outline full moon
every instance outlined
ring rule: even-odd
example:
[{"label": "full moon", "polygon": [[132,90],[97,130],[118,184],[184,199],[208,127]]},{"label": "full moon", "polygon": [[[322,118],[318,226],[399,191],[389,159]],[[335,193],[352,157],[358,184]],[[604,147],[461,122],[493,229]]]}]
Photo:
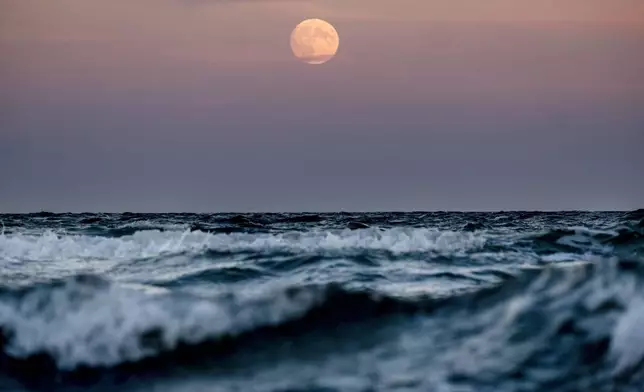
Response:
[{"label": "full moon", "polygon": [[336,55],[339,45],[339,36],[335,28],[329,23],[320,19],[306,19],[295,27],[291,34],[290,43],[291,48],[295,57],[309,64],[322,64],[330,60]]}]

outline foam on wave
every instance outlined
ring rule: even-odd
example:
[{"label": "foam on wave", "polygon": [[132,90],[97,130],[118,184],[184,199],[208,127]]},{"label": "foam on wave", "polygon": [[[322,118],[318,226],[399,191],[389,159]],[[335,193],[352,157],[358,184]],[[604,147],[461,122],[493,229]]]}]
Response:
[{"label": "foam on wave", "polygon": [[61,235],[51,231],[38,235],[18,233],[0,236],[0,258],[11,261],[32,260],[105,259],[114,260],[147,258],[185,252],[201,252],[207,250],[213,250],[221,252],[266,252],[275,251],[298,252],[336,252],[340,251],[381,250],[397,254],[420,252],[433,252],[451,254],[482,248],[487,240],[483,235],[458,232],[419,228],[394,228],[385,230],[372,229],[354,230],[291,232],[271,234],[267,233],[254,234],[248,233],[214,234],[197,231],[159,231],[155,230],[139,231],[131,235],[118,238],[111,238],[81,235]]},{"label": "foam on wave", "polygon": [[192,344],[229,335],[235,335],[263,326],[278,324],[292,318],[299,317],[326,299],[324,290],[316,287],[300,290],[283,290],[261,295],[232,294],[218,299],[197,298],[192,296],[168,294],[150,294],[116,285],[94,276],[79,276],[51,285],[45,285],[20,292],[6,292],[0,295],[0,328],[7,342],[4,351],[13,358],[26,358],[43,353],[51,357],[60,370],[71,370],[79,366],[106,367],[139,360],[173,349],[181,343]]}]

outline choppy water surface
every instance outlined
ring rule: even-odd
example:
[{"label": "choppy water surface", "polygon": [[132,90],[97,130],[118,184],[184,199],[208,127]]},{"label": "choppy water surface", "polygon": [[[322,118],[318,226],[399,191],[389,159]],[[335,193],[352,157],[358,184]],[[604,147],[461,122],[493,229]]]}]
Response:
[{"label": "choppy water surface", "polygon": [[566,213],[501,212],[489,213],[260,214],[62,214],[0,215],[0,390],[247,391],[642,391],[644,384],[644,210],[628,212]]}]

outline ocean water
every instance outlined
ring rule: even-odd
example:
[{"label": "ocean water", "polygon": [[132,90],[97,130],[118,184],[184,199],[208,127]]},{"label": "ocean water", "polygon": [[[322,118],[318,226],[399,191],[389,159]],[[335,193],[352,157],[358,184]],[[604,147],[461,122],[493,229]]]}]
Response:
[{"label": "ocean water", "polygon": [[644,391],[644,210],[625,212],[372,213],[298,214],[58,214],[0,215],[0,391],[256,391],[260,392],[475,391]]}]

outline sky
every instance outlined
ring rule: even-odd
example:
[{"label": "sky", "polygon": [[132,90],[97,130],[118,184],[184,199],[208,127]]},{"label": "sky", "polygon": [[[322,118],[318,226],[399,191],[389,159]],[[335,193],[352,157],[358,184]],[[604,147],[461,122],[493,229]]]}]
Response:
[{"label": "sky", "polygon": [[[449,210],[624,210],[644,207],[644,4],[643,0],[35,0],[0,0],[0,212],[56,211],[155,212]],[[306,18],[321,18],[333,24],[341,37],[337,56],[323,65],[309,65],[295,59],[288,44],[293,27]]]}]

